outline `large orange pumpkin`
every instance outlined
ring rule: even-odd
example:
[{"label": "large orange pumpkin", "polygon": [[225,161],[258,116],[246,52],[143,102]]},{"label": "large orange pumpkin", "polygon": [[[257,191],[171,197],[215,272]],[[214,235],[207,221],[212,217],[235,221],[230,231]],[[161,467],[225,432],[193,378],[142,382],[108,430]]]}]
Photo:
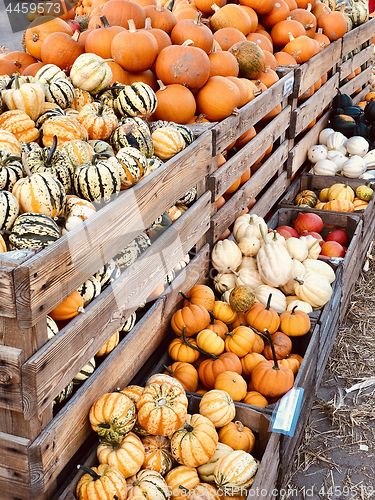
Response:
[{"label": "large orange pumpkin", "polygon": [[114,37],[119,33],[125,31],[125,28],[118,26],[111,26],[104,15],[100,17],[102,27],[99,29],[95,29],[91,31],[86,40],[85,45],[85,52],[93,53],[105,59],[111,59],[111,44]]},{"label": "large orange pumpkin", "polygon": [[158,54],[164,48],[168,46],[173,45],[169,36],[165,31],[158,28],[156,28],[152,27],[152,25],[151,18],[146,18],[145,30],[146,30],[154,36],[157,42],[158,46]]},{"label": "large orange pumpkin", "polygon": [[318,27],[323,29],[323,33],[331,40],[329,41],[335,41],[344,36],[346,32],[347,28],[347,23],[344,15],[341,12],[333,11],[320,17],[318,21]]},{"label": "large orange pumpkin", "polygon": [[152,26],[162,30],[169,34],[170,34],[177,22],[174,14],[168,9],[162,6],[162,0],[156,0],[156,6],[150,5],[145,7],[145,11],[146,17],[151,18]]},{"label": "large orange pumpkin", "polygon": [[218,42],[220,46],[223,51],[227,51],[231,46],[238,42],[247,40],[244,34],[235,28],[231,27],[223,28],[217,30],[214,34],[214,40]]},{"label": "large orange pumpkin", "polygon": [[46,64],[54,64],[69,73],[75,61],[80,55],[84,53],[84,47],[77,41],[79,33],[77,31],[72,37],[65,33],[57,32],[49,35],[44,41],[41,50],[41,59]]},{"label": "large orange pumpkin", "polygon": [[209,389],[213,389],[215,384],[216,379],[219,374],[225,371],[234,371],[240,374],[242,373],[242,366],[239,358],[236,354],[228,352],[230,353],[223,353],[218,357],[212,356],[208,359],[204,360],[200,365],[198,369],[199,377],[204,386]]},{"label": "large orange pumpkin", "polygon": [[144,8],[135,2],[129,2],[129,0],[110,0],[101,7],[100,13],[106,17],[111,26],[121,26],[128,29],[128,20],[133,19],[136,29],[142,29],[145,25],[146,14]]},{"label": "large orange pumpkin", "polygon": [[274,1],[272,0],[240,0],[240,4],[243,5],[253,8],[259,15],[263,15],[268,13],[269,12],[270,12],[274,5]]},{"label": "large orange pumpkin", "polygon": [[274,4],[272,9],[265,15],[260,17],[260,22],[265,28],[269,30],[277,23],[284,20],[288,17],[289,13],[289,8],[287,4],[284,0],[277,0]]},{"label": "large orange pumpkin", "polygon": [[191,39],[194,43],[194,47],[199,47],[207,53],[211,51],[213,43],[213,35],[211,30],[201,22],[202,13],[197,12],[194,21],[188,19],[178,22],[173,28],[170,35],[172,43],[176,45],[182,45],[187,39]]},{"label": "large orange pumpkin", "polygon": [[158,82],[160,87],[156,93],[157,101],[157,106],[156,110],[152,116],[152,120],[164,120],[182,124],[186,124],[194,117],[196,110],[196,102],[194,96],[190,90],[181,84],[164,85],[160,79]]},{"label": "large orange pumpkin", "polygon": [[238,5],[234,4],[228,4],[220,8],[214,7],[215,12],[211,18],[210,23],[211,28],[214,33],[220,29],[230,27],[238,29],[241,32],[246,36],[250,33],[252,29],[252,25],[251,20],[247,13]]},{"label": "large orange pumpkin", "polygon": [[8,60],[12,62],[15,66],[17,71],[21,74],[23,73],[23,72],[29,65],[34,64],[37,62],[35,58],[29,54],[25,52],[21,51],[14,51],[2,56],[1,60]]},{"label": "large orange pumpkin", "polygon": [[70,295],[50,312],[49,315],[56,321],[62,321],[70,319],[76,316],[81,312],[84,312],[83,307],[84,303],[83,298],[78,292],[79,291],[75,291]]},{"label": "large orange pumpkin", "polygon": [[237,87],[231,81],[224,77],[218,76],[212,76],[208,81],[199,91],[196,98],[198,112],[204,114],[209,121],[219,121],[229,116],[240,103],[240,92]]},{"label": "large orange pumpkin", "polygon": [[51,34],[58,32],[64,33],[72,37],[73,33],[69,25],[64,21],[58,18],[43,16],[36,19],[25,32],[24,39],[25,45],[27,50],[36,60],[42,60],[41,53],[42,46],[47,37]]},{"label": "large orange pumpkin", "polygon": [[227,77],[231,76],[236,77],[239,75],[239,65],[234,55],[229,52],[225,50],[219,51],[214,50],[208,55],[210,63],[210,77],[215,76],[220,76]]}]

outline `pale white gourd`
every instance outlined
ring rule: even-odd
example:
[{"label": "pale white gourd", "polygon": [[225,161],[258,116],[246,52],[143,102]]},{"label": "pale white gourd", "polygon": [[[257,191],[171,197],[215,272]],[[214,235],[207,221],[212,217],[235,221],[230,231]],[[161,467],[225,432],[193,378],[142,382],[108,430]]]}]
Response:
[{"label": "pale white gourd", "polygon": [[266,284],[274,287],[278,287],[286,284],[290,277],[292,269],[292,260],[288,252],[284,246],[271,241],[266,243],[259,251],[257,255],[257,262],[258,268],[262,281]]},{"label": "pale white gourd", "polygon": [[271,241],[277,244],[282,245],[286,248],[286,241],[284,237],[275,230],[264,235],[264,238],[261,238],[260,243],[260,247],[264,246],[267,242],[271,242]]},{"label": "pale white gourd", "polygon": [[255,256],[259,250],[260,248],[260,241],[257,237],[253,235],[248,236],[240,239],[238,243],[238,246],[244,256],[251,257]]},{"label": "pale white gourd", "polygon": [[374,150],[370,150],[363,158],[364,162],[365,160],[367,170],[372,169],[370,168],[375,167],[375,148]]},{"label": "pale white gourd", "polygon": [[332,283],[335,279],[335,273],[331,266],[328,263],[321,260],[307,259],[302,263],[305,269],[305,272],[315,272],[320,274],[324,276],[328,279],[329,283]]},{"label": "pale white gourd", "polygon": [[375,170],[368,170],[360,176],[360,178],[368,180],[372,180],[375,179]]},{"label": "pale white gourd", "polygon": [[295,282],[294,277],[299,276],[305,273],[306,271],[303,265],[299,260],[293,259],[293,263],[291,276],[287,283],[284,286],[280,287],[280,288],[285,295],[293,295],[294,293],[294,286]]},{"label": "pale white gourd", "polygon": [[295,294],[302,300],[308,303],[313,307],[320,307],[326,304],[330,300],[332,293],[332,288],[327,278],[316,272],[308,272],[294,279],[296,280],[295,287]]},{"label": "pale white gourd", "polygon": [[297,238],[291,237],[286,240],[286,247],[289,254],[292,258],[297,260],[301,262],[305,260],[307,258],[308,254],[308,249],[306,243]]},{"label": "pale white gourd", "polygon": [[327,158],[328,150],[326,146],[324,145],[317,145],[310,147],[310,148],[308,152],[308,159],[311,163],[315,164],[316,163],[320,160],[326,159]]},{"label": "pale white gourd", "polygon": [[221,273],[229,273],[238,269],[242,261],[242,254],[236,243],[230,240],[226,239],[216,243],[212,251],[211,258],[212,264],[215,269]]},{"label": "pale white gourd", "polygon": [[332,150],[333,151],[329,151],[327,155],[327,159],[335,163],[336,164],[338,169],[337,172],[341,170],[343,164],[347,161],[347,157],[342,153],[338,151]]},{"label": "pale white gourd", "polygon": [[289,295],[291,296],[286,296],[287,307],[292,301],[299,300],[299,298],[295,295]]},{"label": "pale white gourd", "polygon": [[235,273],[236,279],[236,286],[240,286],[244,285],[247,286],[253,290],[264,284],[258,271],[254,269],[242,269]]},{"label": "pale white gourd", "polygon": [[307,258],[310,259],[318,259],[319,256],[321,251],[321,247],[319,243],[319,240],[315,238],[311,235],[306,235],[308,236],[301,236],[299,239],[305,243],[308,249],[308,254]]},{"label": "pale white gourd", "polygon": [[313,169],[313,173],[316,175],[334,176],[336,173],[338,169],[337,164],[332,161],[325,159],[324,160],[320,160],[314,165]]},{"label": "pale white gourd", "polygon": [[299,300],[292,300],[287,306],[287,310],[293,310],[295,307],[296,309],[295,310],[299,310],[304,312],[307,314],[308,314],[314,311],[311,305],[306,302]]},{"label": "pale white gourd", "polygon": [[341,172],[343,176],[350,178],[359,178],[366,170],[366,164],[364,160],[359,156],[355,155],[345,161],[345,162],[342,166]]},{"label": "pale white gourd", "polygon": [[266,234],[268,229],[266,224],[263,218],[259,217],[255,214],[245,214],[238,217],[235,222],[233,230],[233,235],[237,242],[238,241],[247,236],[253,235],[260,239],[261,237],[259,226],[261,226],[264,234]]},{"label": "pale white gourd", "polygon": [[270,286],[264,285],[260,285],[255,291],[255,295],[257,300],[266,306],[270,294],[272,295],[271,298],[270,307],[275,310],[279,314],[285,311],[287,307],[286,298],[282,291],[276,288]]},{"label": "pale white gourd", "polygon": [[238,271],[244,269],[253,269],[257,270],[258,269],[257,266],[256,258],[252,257],[246,257],[245,255],[242,259],[242,261],[240,267],[239,266]]},{"label": "pale white gourd", "polygon": [[328,138],[333,132],[334,134],[334,130],[331,128],[326,128],[321,131],[319,135],[319,144],[321,145],[325,145],[326,147]]},{"label": "pale white gourd", "polygon": [[328,136],[326,145],[329,151],[330,150],[339,150],[342,146],[346,146],[345,145],[347,138],[340,132],[334,132]]},{"label": "pale white gourd", "polygon": [[226,291],[231,289],[235,287],[236,285],[236,278],[235,274],[231,273],[219,273],[214,277],[213,281],[215,290],[219,293],[222,294]]},{"label": "pale white gourd", "polygon": [[348,139],[346,143],[345,147],[349,156],[351,156],[358,155],[356,156],[364,157],[368,152],[369,148],[369,144],[367,140],[363,137],[359,136],[353,136]]},{"label": "pale white gourd", "polygon": [[338,151],[339,152],[343,154],[343,155],[347,155],[347,151],[345,146],[341,146]]},{"label": "pale white gourd", "polygon": [[221,299],[222,301],[228,303],[226,304],[230,304],[229,299],[230,299],[230,295],[233,289],[230,289],[226,291],[222,294]]}]

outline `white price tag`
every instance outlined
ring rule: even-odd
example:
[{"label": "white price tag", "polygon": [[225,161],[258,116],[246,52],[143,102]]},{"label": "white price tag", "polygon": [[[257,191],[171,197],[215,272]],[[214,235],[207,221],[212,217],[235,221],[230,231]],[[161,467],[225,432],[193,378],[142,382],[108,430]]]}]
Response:
[{"label": "white price tag", "polygon": [[298,418],[304,390],[303,388],[293,388],[282,397],[272,416],[271,423],[271,431],[293,436]]},{"label": "white price tag", "polygon": [[293,75],[284,83],[283,92],[283,96],[290,93],[292,91],[294,82],[294,75]]}]

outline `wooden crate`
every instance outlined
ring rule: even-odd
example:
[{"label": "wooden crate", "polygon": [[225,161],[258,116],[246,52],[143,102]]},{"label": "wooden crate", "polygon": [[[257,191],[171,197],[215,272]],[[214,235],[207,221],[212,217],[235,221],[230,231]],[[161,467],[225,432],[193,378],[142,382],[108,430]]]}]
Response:
[{"label": "wooden crate", "polygon": [[352,30],[344,35],[342,39],[342,52],[341,56],[342,58],[348,54],[355,49],[359,47],[363,44],[370,42],[371,45],[371,40],[374,35],[375,31],[375,18],[369,18],[369,20],[365,23]]}]

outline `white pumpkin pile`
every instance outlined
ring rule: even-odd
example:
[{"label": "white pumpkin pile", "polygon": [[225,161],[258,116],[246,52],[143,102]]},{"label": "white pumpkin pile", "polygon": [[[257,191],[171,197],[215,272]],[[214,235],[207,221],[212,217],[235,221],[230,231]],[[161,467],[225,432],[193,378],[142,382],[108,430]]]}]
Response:
[{"label": "white pumpkin pile", "polygon": [[308,159],[313,165],[311,172],[317,175],[330,176],[340,175],[345,177],[352,178],[375,179],[375,170],[371,170],[375,165],[375,150],[369,151],[369,144],[367,140],[360,136],[355,136],[348,138],[340,132],[336,132],[330,128],[323,129],[319,136],[319,144],[311,147],[308,152]]},{"label": "white pumpkin pile", "polygon": [[263,218],[259,217],[255,214],[244,214],[237,218],[233,230],[235,241],[228,239],[217,242],[213,249],[211,257],[213,266],[219,273],[214,279],[214,285],[217,292],[223,294],[223,300],[229,303],[229,296],[231,291],[235,286],[246,285],[255,293],[256,301],[267,305],[268,296],[272,293],[271,306],[279,315],[286,310],[292,310],[296,305],[299,310],[309,313],[325,305],[329,300],[332,294],[331,284],[335,279],[335,272],[329,264],[318,259],[320,252],[319,240],[310,235],[297,238],[292,237],[287,239],[275,231],[268,232],[268,228]]}]

